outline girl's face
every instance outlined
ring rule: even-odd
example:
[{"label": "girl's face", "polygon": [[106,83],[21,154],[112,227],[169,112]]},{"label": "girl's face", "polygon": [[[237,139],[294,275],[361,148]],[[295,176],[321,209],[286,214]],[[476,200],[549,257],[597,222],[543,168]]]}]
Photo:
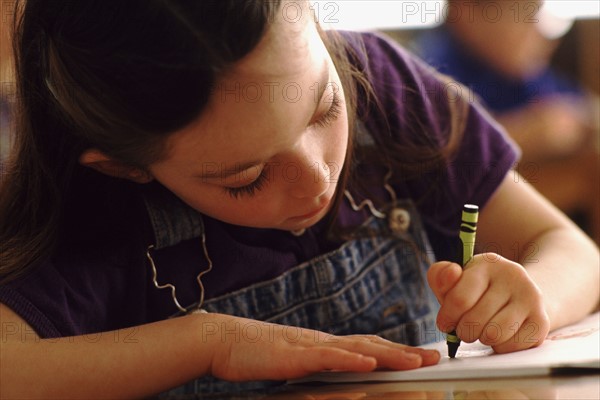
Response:
[{"label": "girl's face", "polygon": [[168,154],[164,159],[151,165],[149,170],[156,179],[192,207],[209,216],[233,224],[254,227],[297,230],[311,226],[324,217],[331,205],[346,153],[348,138],[348,121],[343,91],[338,74],[309,14],[309,8],[305,5],[291,13],[290,7],[282,7],[259,45],[218,82],[208,106],[197,120],[168,139]]}]

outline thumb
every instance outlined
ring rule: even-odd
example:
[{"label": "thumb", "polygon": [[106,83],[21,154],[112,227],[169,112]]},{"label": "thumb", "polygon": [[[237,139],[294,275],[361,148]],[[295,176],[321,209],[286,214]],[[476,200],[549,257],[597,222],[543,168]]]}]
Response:
[{"label": "thumb", "polygon": [[439,303],[443,304],[445,297],[449,290],[453,288],[459,280],[462,274],[463,270],[458,264],[447,261],[441,261],[431,265],[427,273],[428,282]]}]

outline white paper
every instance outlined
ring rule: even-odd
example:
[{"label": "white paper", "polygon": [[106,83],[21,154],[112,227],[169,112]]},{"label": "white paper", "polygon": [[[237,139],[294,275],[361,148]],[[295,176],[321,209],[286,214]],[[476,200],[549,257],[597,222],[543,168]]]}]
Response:
[{"label": "white paper", "polygon": [[438,349],[443,356],[438,365],[405,371],[376,371],[368,373],[334,372],[319,373],[293,382],[308,382],[312,381],[329,382],[403,381],[462,379],[539,376],[548,375],[557,369],[570,368],[583,368],[600,369],[600,313],[596,313],[575,324],[551,332],[543,344],[536,348],[505,354],[497,354],[489,347],[477,342],[468,344],[462,343],[454,360],[447,357],[447,347],[444,341],[422,347]]}]

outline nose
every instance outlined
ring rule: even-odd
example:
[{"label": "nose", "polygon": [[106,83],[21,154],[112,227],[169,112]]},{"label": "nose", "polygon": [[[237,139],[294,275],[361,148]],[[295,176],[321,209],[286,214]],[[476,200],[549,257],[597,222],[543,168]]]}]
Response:
[{"label": "nose", "polygon": [[309,198],[317,198],[326,193],[332,184],[330,168],[326,162],[318,161],[313,157],[302,156],[296,158],[285,165],[284,170],[284,177],[289,185],[289,192],[292,196],[300,199]]}]

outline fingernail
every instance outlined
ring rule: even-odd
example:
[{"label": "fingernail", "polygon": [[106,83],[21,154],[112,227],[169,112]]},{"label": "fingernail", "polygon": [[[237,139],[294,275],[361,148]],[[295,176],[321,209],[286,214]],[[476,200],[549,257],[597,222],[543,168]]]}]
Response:
[{"label": "fingernail", "polygon": [[413,361],[421,358],[421,356],[417,354],[408,352],[405,352],[403,355],[403,356],[405,359]]},{"label": "fingernail", "polygon": [[423,355],[429,358],[432,357],[436,357],[440,355],[439,351],[435,350],[425,350]]}]

